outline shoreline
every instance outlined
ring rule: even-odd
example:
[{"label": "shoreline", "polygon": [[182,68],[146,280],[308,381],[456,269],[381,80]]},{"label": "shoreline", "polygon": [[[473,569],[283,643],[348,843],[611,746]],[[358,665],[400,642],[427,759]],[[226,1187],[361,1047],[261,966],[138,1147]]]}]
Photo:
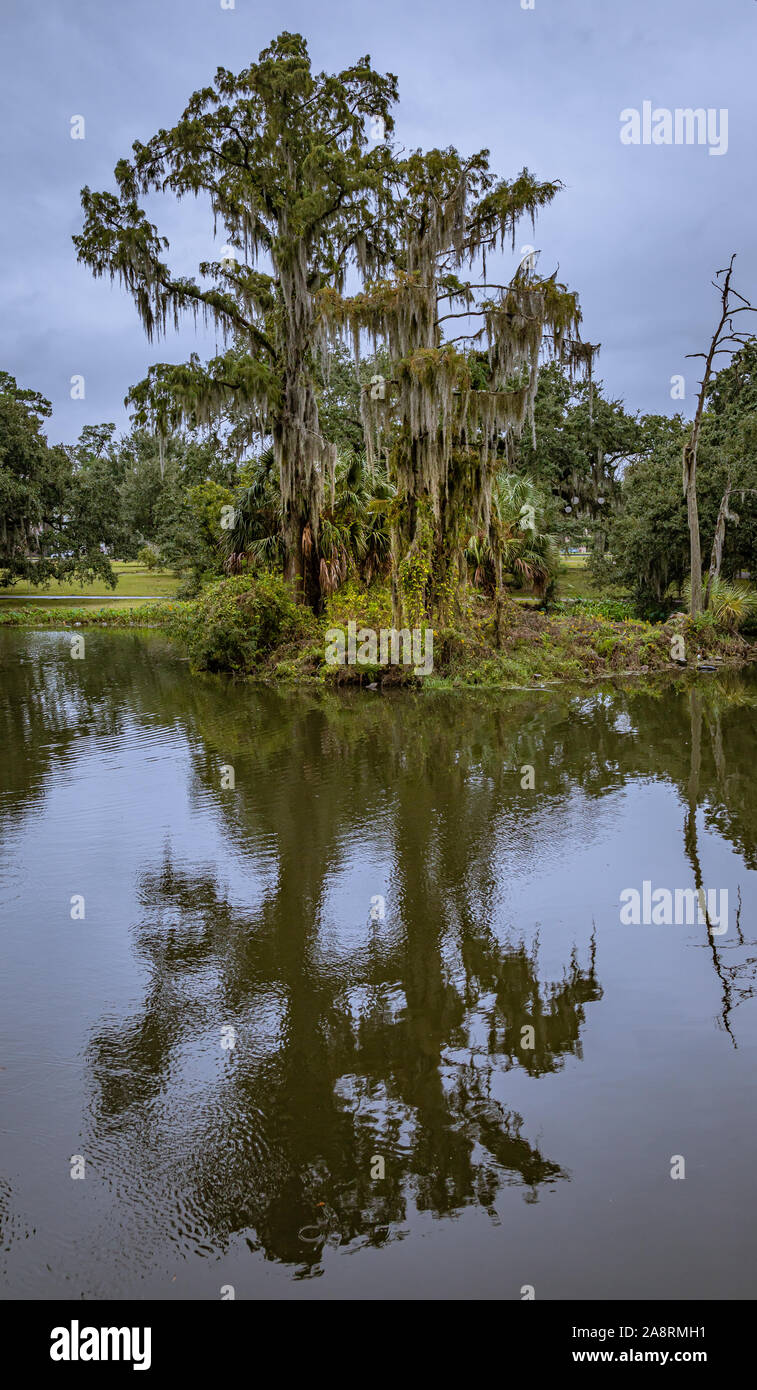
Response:
[{"label": "shoreline", "polygon": [[[688,685],[725,671],[738,671],[757,662],[757,644],[737,635],[709,630],[694,637],[702,660],[682,663],[669,660],[670,635],[680,629],[680,615],[663,624],[622,623],[594,618],[580,622],[572,617],[524,611],[521,606],[503,647],[490,646],[479,629],[475,633],[434,629],[441,660],[429,674],[417,677],[411,667],[364,665],[325,667],[320,649],[313,639],[285,642],[267,653],[253,667],[199,667],[190,662],[191,674],[216,674],[235,681],[285,689],[364,690],[373,693],[438,691],[552,693],[571,688],[589,690],[608,682],[619,682],[685,679]],[[175,646],[186,649],[181,630],[196,614],[194,602],[163,600],[130,608],[53,608],[41,611],[35,606],[0,611],[0,627],[28,631],[66,632],[83,629],[163,633]],[[637,654],[644,659],[629,665],[628,658]],[[334,619],[323,617],[323,628]],[[613,654],[622,664],[613,667]]]}]

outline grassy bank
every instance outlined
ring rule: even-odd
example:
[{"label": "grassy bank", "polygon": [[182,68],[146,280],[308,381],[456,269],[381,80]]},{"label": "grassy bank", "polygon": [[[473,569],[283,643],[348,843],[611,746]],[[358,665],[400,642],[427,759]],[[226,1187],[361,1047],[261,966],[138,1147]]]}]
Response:
[{"label": "grassy bank", "polygon": [[[113,561],[112,566],[117,582],[113,594],[114,598],[130,597],[143,598],[171,597],[175,595],[180,582],[179,578],[173,571],[157,568],[149,570],[138,562]],[[42,601],[46,597],[58,599],[62,597],[104,597],[108,591],[101,578],[92,584],[78,584],[68,580],[62,581],[51,580],[47,587],[20,581],[7,590],[0,591],[11,599],[15,597],[39,597]]]},{"label": "grassy bank", "polygon": [[680,670],[672,658],[674,637],[682,638],[688,666],[737,664],[757,658],[757,648],[741,637],[717,628],[709,615],[695,623],[680,614],[659,625],[631,618],[629,605],[616,601],[572,604],[569,610],[545,613],[508,601],[499,645],[496,638],[493,602],[470,590],[455,619],[433,630],[433,670],[420,677],[409,667],[354,662],[337,665],[327,662],[328,632],[346,631],[350,622],[375,632],[392,627],[390,596],[386,584],[375,584],[367,590],[348,582],[330,598],[320,619],[298,605],[282,580],[266,575],[256,581],[241,577],[210,586],[196,602],[176,606],[167,628],[182,642],[195,669],[229,671],[273,681],[315,682],[330,685],[354,684],[508,688],[563,682],[592,681],[615,675]]},{"label": "grassy bank", "polygon": [[125,605],[114,608],[22,608],[0,612],[0,625],[35,628],[107,627],[118,628],[161,627],[188,652],[193,668],[273,681],[338,685],[517,688],[595,681],[614,676],[681,671],[673,659],[673,638],[683,639],[687,670],[697,670],[702,665],[735,665],[757,659],[757,644],[716,627],[709,615],[695,622],[679,614],[662,623],[648,623],[632,617],[630,605],[621,601],[575,601],[545,613],[508,601],[499,645],[496,638],[493,602],[472,590],[454,619],[433,631],[433,666],[428,674],[417,675],[411,666],[349,661],[339,665],[327,662],[328,632],[347,631],[349,622],[377,632],[392,627],[389,587],[377,583],[366,591],[349,582],[328,600],[324,614],[318,618],[296,601],[292,592],[279,577],[264,575],[255,580],[244,577],[212,583],[196,601]]},{"label": "grassy bank", "polygon": [[43,604],[31,604],[17,608],[5,604],[0,607],[0,626],[12,627],[60,629],[89,626],[124,628],[135,627],[168,627],[176,613],[184,604],[161,600],[156,602],[120,603],[116,605],[97,607],[92,605],[85,607],[70,606],[57,603],[48,607]]}]

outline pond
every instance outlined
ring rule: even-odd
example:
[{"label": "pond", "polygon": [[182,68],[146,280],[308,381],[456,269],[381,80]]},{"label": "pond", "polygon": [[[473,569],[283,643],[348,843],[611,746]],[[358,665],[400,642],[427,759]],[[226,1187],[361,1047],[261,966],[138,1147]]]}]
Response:
[{"label": "pond", "polygon": [[0,1282],[6,1298],[282,1298],[754,1298],[757,1015],[755,673],[596,691],[402,693],[287,691],[192,675],[178,652],[160,634],[87,630],[84,659],[72,658],[72,633],[0,630],[2,967],[0,975]]}]

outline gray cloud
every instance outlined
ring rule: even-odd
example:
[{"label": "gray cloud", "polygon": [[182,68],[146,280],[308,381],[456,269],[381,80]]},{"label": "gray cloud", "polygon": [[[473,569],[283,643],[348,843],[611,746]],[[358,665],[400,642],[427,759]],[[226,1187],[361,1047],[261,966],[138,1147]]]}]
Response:
[{"label": "gray cloud", "polygon": [[[124,394],[154,360],[183,360],[191,350],[213,351],[214,339],[198,325],[149,345],[127,294],[78,265],[70,239],[80,226],[80,186],[112,187],[112,166],[139,140],[175,120],[192,90],[207,83],[218,65],[239,69],[283,28],[305,33],[316,66],[341,67],[368,51],[377,67],[398,73],[401,97],[397,134],[406,146],[455,143],[460,149],[491,148],[493,167],[509,176],[526,164],[540,177],[561,178],[567,187],[536,227],[543,269],[559,264],[561,276],[581,294],[587,338],[603,343],[599,369],[608,390],[633,408],[671,412],[670,376],[684,372],[690,408],[697,368],[684,355],[700,349],[710,330],[715,306],[709,279],[734,249],[739,253],[736,287],[757,298],[754,149],[755,113],[753,59],[757,10],[752,0],[717,5],[700,0],[643,0],[611,5],[595,0],[535,0],[534,10],[522,10],[519,0],[450,0],[367,3],[347,9],[336,0],[236,1],[235,10],[222,10],[219,0],[37,0],[32,4],[4,1],[2,184],[4,212],[0,224],[0,366],[53,400],[52,439],[72,440],[83,424],[111,418],[125,428]],[[728,108],[728,154],[713,158],[704,147],[622,145],[619,113],[646,100],[660,107]],[[208,222],[200,206],[187,201],[165,218],[173,263],[191,269],[207,251]],[[74,372],[86,376],[86,401],[71,401],[68,386]],[[86,139],[70,139],[70,117],[85,116]]]}]

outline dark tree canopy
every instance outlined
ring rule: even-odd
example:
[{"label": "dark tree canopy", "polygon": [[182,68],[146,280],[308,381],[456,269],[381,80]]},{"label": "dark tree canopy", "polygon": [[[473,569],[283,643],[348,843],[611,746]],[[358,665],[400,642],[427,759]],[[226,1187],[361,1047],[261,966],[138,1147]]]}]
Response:
[{"label": "dark tree canopy", "polygon": [[104,456],[114,428],[111,424],[85,428],[76,447],[49,446],[43,431],[43,422],[51,415],[51,404],[37,392],[20,388],[10,374],[0,371],[0,584],[9,585],[22,578],[38,583],[68,578],[89,582],[98,577],[111,587],[116,583],[104,548],[117,543],[119,536],[119,504]]}]

